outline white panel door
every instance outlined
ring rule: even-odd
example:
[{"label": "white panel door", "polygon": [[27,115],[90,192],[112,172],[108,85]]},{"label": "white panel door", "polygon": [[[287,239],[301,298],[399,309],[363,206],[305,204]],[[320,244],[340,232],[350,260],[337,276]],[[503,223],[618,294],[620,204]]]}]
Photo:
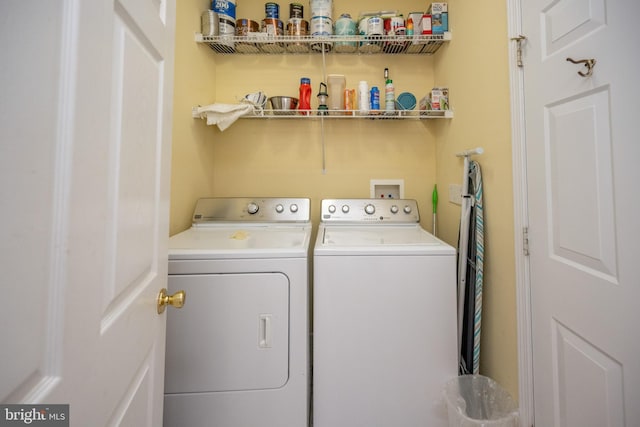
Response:
[{"label": "white panel door", "polygon": [[[640,144],[637,137],[640,131],[637,105],[640,89],[637,78],[640,62],[638,54],[640,2],[600,0],[523,0],[523,32],[528,38],[524,46],[527,171],[528,190],[535,417],[535,425],[549,427],[632,427],[640,425],[640,335],[637,328],[640,323],[640,279],[637,272],[640,204],[636,187],[640,177]],[[591,76],[585,63],[574,64],[567,60],[596,59]]]},{"label": "white panel door", "polygon": [[4,306],[0,313],[0,401],[4,403],[69,403],[71,426],[161,426],[162,420],[165,316],[156,314],[156,298],[167,279],[168,209],[175,0],[62,0],[56,1],[10,0],[0,2],[0,50],[3,64],[0,68],[0,210],[0,255],[2,259]]}]

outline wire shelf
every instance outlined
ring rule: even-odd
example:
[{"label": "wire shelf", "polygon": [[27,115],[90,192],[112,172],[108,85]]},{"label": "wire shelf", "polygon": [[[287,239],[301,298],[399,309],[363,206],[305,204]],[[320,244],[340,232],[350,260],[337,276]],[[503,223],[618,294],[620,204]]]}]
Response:
[{"label": "wire shelf", "polygon": [[306,111],[292,110],[273,110],[269,109],[263,110],[256,109],[253,113],[247,114],[241,117],[245,119],[322,119],[336,120],[357,119],[382,120],[394,120],[411,119],[415,120],[426,119],[448,119],[453,118],[453,110],[403,110],[387,111],[383,110],[371,111],[365,113],[355,110],[310,110]]},{"label": "wire shelf", "polygon": [[433,55],[446,42],[451,41],[451,32],[441,34],[404,36],[391,35],[381,36],[285,36],[275,36],[264,33],[256,33],[246,36],[205,36],[200,33],[195,34],[196,42],[208,44],[215,52],[223,54],[318,54],[322,53],[347,54],[412,54]]}]

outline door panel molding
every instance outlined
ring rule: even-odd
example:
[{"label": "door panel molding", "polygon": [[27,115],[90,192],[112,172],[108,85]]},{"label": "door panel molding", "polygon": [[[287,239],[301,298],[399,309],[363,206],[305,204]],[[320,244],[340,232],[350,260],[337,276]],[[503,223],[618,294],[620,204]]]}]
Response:
[{"label": "door panel molding", "polygon": [[[515,276],[517,313],[518,361],[518,400],[521,426],[525,427],[534,426],[533,376],[530,283],[529,259],[525,254],[526,243],[523,231],[528,227],[528,208],[527,204],[525,124],[524,105],[524,88],[523,67],[519,67],[517,61],[518,47],[516,43],[509,43],[509,73],[510,79],[512,146],[514,217]],[[521,0],[507,0],[508,32],[508,37],[516,37],[522,33],[522,19]],[[526,39],[521,46],[526,49]]]}]

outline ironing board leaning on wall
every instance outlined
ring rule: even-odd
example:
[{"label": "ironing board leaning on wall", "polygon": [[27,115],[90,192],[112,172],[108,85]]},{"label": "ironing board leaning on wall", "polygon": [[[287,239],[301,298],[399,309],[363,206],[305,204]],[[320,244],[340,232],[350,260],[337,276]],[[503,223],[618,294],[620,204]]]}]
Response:
[{"label": "ironing board leaning on wall", "polygon": [[459,366],[460,374],[479,374],[482,304],[484,241],[483,191],[480,165],[475,161],[470,161],[468,156],[482,153],[482,148],[474,149],[457,155],[464,158],[461,219],[460,223],[458,263],[458,338],[460,351],[459,360]]}]

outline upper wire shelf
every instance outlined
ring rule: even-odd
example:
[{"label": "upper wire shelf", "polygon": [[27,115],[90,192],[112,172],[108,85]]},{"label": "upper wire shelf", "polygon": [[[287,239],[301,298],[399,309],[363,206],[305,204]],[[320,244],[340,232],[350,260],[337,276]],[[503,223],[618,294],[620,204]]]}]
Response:
[{"label": "upper wire shelf", "polygon": [[205,36],[200,33],[195,33],[195,42],[208,44],[214,51],[224,54],[303,54],[307,53],[366,54],[413,54],[432,55],[441,47],[443,43],[451,40],[451,32],[446,32],[442,34],[403,36],[394,35],[376,36],[287,36],[275,36],[264,33],[256,33],[246,36]]}]

